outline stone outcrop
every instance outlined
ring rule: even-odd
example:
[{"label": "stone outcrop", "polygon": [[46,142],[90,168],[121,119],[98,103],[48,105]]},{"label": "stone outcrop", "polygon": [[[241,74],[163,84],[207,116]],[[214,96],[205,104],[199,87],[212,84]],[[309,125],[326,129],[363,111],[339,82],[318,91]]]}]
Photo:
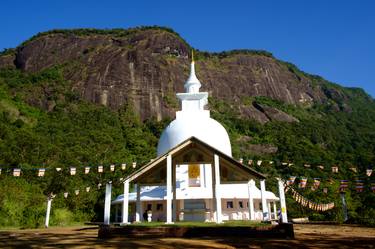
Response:
[{"label": "stone outcrop", "polygon": [[[12,66],[28,72],[36,72],[57,65],[63,65],[65,69],[65,76],[73,85],[73,89],[81,98],[116,109],[120,107],[127,101],[132,101],[136,110],[144,120],[153,116],[159,120],[165,117],[172,117],[178,105],[174,93],[183,91],[183,85],[188,75],[190,46],[174,33],[158,29],[149,29],[136,31],[121,37],[103,34],[81,35],[57,33],[41,35],[25,43],[17,49],[14,55],[0,56],[0,68]],[[238,102],[245,96],[266,96],[293,105],[307,104],[324,102],[327,98],[326,94],[319,85],[313,86],[308,78],[297,74],[285,64],[272,57],[259,54],[234,53],[226,56],[211,55],[207,56],[198,56],[196,64],[197,74],[202,83],[201,91],[208,91],[212,97],[227,101]],[[270,120],[293,122],[298,120],[274,108],[256,105],[244,107],[239,106],[239,111],[244,115],[264,123]]]}]

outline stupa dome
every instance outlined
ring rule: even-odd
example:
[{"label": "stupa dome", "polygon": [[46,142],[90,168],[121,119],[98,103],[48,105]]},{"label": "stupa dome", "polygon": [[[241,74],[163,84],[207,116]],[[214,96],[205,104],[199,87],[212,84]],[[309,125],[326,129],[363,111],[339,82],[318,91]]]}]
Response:
[{"label": "stupa dome", "polygon": [[194,60],[192,60],[191,65],[190,75],[184,86],[186,93],[178,93],[177,96],[180,100],[182,110],[177,112],[176,113],[176,119],[170,123],[166,129],[163,132],[159,140],[157,151],[158,156],[162,155],[185,140],[193,136],[201,140],[209,145],[226,154],[232,157],[230,140],[227,132],[223,126],[218,122],[210,117],[210,113],[208,110],[204,110],[204,106],[207,104],[208,92],[199,92],[201,84],[195,74],[195,67]]},{"label": "stupa dome", "polygon": [[228,134],[225,129],[220,123],[213,119],[209,117],[198,119],[193,116],[190,118],[184,118],[176,119],[170,123],[166,129],[163,132],[159,140],[157,151],[158,156],[163,154],[185,140],[193,136],[201,140],[209,145],[230,156],[232,156],[230,140]]}]

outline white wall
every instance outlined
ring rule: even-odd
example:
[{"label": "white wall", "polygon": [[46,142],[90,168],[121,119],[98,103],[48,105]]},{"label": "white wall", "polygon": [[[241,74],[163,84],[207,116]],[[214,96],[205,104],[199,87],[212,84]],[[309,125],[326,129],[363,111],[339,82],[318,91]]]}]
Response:
[{"label": "white wall", "polygon": [[188,164],[176,165],[176,199],[200,199],[211,198],[213,197],[212,190],[212,171],[211,164],[200,164],[200,183],[201,181],[200,187],[189,187],[188,168]]}]

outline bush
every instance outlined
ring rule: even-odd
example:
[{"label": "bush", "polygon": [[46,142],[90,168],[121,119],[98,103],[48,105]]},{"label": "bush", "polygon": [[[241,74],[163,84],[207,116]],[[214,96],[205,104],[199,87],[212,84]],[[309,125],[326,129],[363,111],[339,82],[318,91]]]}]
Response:
[{"label": "bush", "polygon": [[71,225],[73,222],[73,216],[74,216],[72,212],[65,208],[58,208],[53,211],[53,214],[51,218],[51,225],[60,226],[64,226]]}]

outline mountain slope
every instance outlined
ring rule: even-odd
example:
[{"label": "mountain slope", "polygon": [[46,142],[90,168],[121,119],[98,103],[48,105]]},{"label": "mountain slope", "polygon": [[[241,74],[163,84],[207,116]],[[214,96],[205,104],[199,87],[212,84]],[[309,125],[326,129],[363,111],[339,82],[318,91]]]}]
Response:
[{"label": "mountain slope", "polygon": [[[42,195],[50,192],[59,193],[92,183],[92,179],[82,177],[74,179],[55,180],[55,175],[47,175],[42,182],[32,177],[33,168],[41,166],[49,168],[119,163],[137,161],[141,164],[155,157],[155,149],[160,133],[179,107],[174,93],[183,91],[183,85],[188,76],[190,46],[177,34],[169,29],[157,27],[145,27],[126,30],[58,30],[42,33],[25,42],[15,49],[4,51],[0,56],[0,163],[4,173],[0,175],[3,193],[0,205],[0,224],[22,224],[19,213],[7,209],[9,203],[18,204],[11,194],[13,186],[37,194],[36,185]],[[375,158],[375,101],[361,89],[345,88],[301,71],[292,64],[280,61],[265,51],[239,50],[219,53],[197,52],[197,74],[202,83],[202,90],[210,93],[209,103],[212,115],[226,127],[230,135],[235,158],[274,161],[274,165],[253,166],[258,170],[269,175],[268,187],[275,191],[274,175],[286,177],[291,175],[322,178],[322,185],[329,189],[328,194],[313,192],[307,189],[302,192],[313,200],[325,202],[336,201],[340,205],[336,182],[341,179],[353,180],[364,175],[364,171],[373,165]],[[375,196],[367,188],[365,193],[356,195],[351,184],[351,191],[346,193],[351,219],[375,216]],[[100,206],[100,195],[94,195],[84,200],[72,199],[68,204],[61,198],[56,206],[90,215],[86,216],[75,216],[75,220],[90,219],[100,216],[100,212],[92,213],[92,205]],[[30,177],[27,184],[21,183],[16,186],[11,184],[10,169],[21,166]],[[288,199],[290,216],[304,215],[305,211],[293,205],[293,200]],[[340,220],[342,210],[338,207],[323,218]],[[334,164],[340,167],[339,174],[332,175],[330,169]],[[281,162],[294,162],[294,167],[283,167]],[[374,176],[365,178],[368,187]],[[315,165],[325,165],[325,170],[316,169]],[[353,173],[348,169],[355,166],[359,173]],[[95,183],[107,179],[97,176]],[[311,168],[304,168],[305,163],[312,164]],[[318,213],[311,213],[318,218],[322,218]]]}]

